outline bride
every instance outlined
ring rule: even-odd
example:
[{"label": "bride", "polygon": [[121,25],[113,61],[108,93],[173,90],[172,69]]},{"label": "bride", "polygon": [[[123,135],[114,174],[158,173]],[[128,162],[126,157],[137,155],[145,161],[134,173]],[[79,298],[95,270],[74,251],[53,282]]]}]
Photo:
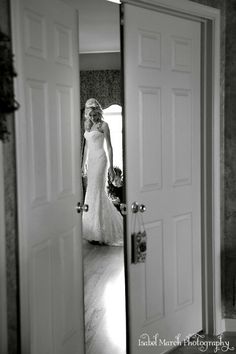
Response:
[{"label": "bride", "polygon": [[[83,159],[82,173],[87,175],[87,188],[85,198],[85,204],[88,204],[89,208],[88,212],[84,213],[82,217],[83,231],[83,238],[93,243],[104,244],[114,246],[123,246],[123,222],[122,217],[108,197],[105,190],[106,186],[107,166],[107,161],[109,166],[108,171],[111,181],[115,176],[113,165],[113,153],[110,136],[109,126],[103,119],[101,106],[95,98],[89,98],[85,105],[85,131],[84,136],[86,140]],[[104,141],[106,141],[107,147],[107,157],[104,148]]]}]

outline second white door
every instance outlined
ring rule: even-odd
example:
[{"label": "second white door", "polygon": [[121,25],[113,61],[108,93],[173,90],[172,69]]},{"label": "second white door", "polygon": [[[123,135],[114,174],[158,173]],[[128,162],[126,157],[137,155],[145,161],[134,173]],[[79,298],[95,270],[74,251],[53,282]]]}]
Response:
[{"label": "second white door", "polygon": [[[124,8],[124,66],[125,100],[127,197],[128,210],[127,236],[130,334],[131,354],[147,353],[147,346],[155,347],[155,353],[163,353],[171,348],[166,341],[175,341],[179,333],[182,341],[187,335],[198,332],[202,328],[201,263],[200,162],[200,23],[126,4]],[[145,204],[147,209],[143,217],[147,234],[147,254],[146,263],[131,264],[131,234],[133,230],[133,215],[130,210],[131,203],[135,201]]]}]

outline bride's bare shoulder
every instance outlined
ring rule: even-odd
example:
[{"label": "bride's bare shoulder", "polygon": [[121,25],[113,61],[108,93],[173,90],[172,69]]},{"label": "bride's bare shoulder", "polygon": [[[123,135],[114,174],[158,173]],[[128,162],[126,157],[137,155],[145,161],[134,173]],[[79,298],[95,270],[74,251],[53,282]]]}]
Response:
[{"label": "bride's bare shoulder", "polygon": [[109,126],[107,122],[103,121],[101,127],[102,130],[105,131],[109,130]]}]

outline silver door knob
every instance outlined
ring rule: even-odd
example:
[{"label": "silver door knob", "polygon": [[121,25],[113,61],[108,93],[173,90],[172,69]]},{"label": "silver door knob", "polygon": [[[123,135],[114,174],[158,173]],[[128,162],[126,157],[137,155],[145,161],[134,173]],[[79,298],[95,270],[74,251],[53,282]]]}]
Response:
[{"label": "silver door knob", "polygon": [[143,204],[138,204],[137,202],[133,202],[131,206],[131,209],[133,213],[141,212],[142,213],[146,211],[146,206]]},{"label": "silver door knob", "polygon": [[76,209],[78,213],[84,212],[88,212],[89,208],[90,207],[86,204],[83,205],[79,202],[78,201],[76,208],[74,209]]},{"label": "silver door knob", "polygon": [[144,204],[140,204],[139,206],[139,210],[142,214],[143,213],[146,211],[146,206]]},{"label": "silver door knob", "polygon": [[132,213],[137,213],[139,210],[139,205],[136,201],[132,203],[131,207]]},{"label": "silver door knob", "polygon": [[122,215],[127,215],[127,205],[123,203],[121,203],[120,206],[120,210]]}]

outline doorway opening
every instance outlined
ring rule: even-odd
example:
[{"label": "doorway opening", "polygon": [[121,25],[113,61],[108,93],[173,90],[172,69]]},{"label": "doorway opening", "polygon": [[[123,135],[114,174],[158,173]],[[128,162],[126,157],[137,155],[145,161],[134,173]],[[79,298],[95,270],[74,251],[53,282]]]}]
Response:
[{"label": "doorway opening", "polygon": [[[102,121],[108,125],[113,153],[113,166],[115,174],[114,182],[112,181],[108,172],[105,176],[106,180],[105,187],[106,196],[114,209],[112,213],[118,213],[123,222],[123,215],[121,216],[120,204],[123,200],[124,183],[123,178],[123,133],[122,100],[120,37],[120,10],[119,5],[105,1],[90,0],[79,7],[79,40],[80,46],[79,51],[80,73],[81,136],[84,148],[82,162],[88,149],[91,148],[90,142],[91,136],[96,133],[87,133],[84,124],[86,119],[85,110],[87,99],[94,98],[102,106]],[[121,354],[126,353],[126,324],[125,291],[124,247],[102,245],[89,240],[87,229],[86,213],[82,218],[83,240],[84,303],[85,333],[85,348],[86,354],[91,354],[101,352],[106,353],[115,352]],[[92,211],[95,200],[90,199],[88,190],[89,182],[89,169],[96,167],[89,165],[88,173],[82,180],[84,195],[84,204],[88,203],[88,213]],[[109,145],[104,135],[104,148],[109,164]],[[97,214],[102,215],[103,211],[97,209]],[[103,224],[106,229],[106,217]],[[96,214],[93,219],[90,224],[96,219]],[[96,237],[96,230],[92,233]],[[97,133],[99,139],[101,134]],[[94,11],[90,12],[92,7]],[[109,211],[106,208],[105,213]]]}]

